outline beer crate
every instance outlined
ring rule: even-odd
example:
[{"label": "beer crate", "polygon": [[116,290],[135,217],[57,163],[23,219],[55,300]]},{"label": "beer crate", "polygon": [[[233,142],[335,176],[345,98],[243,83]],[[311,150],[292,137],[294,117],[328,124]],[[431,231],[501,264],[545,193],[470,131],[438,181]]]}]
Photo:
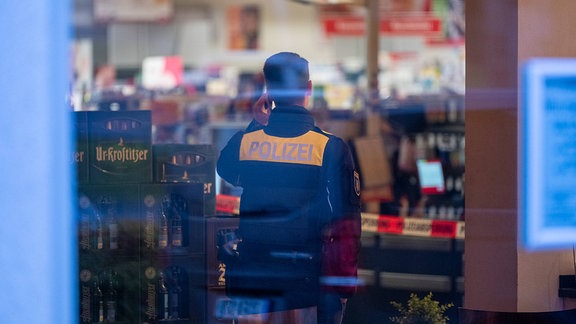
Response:
[{"label": "beer crate", "polygon": [[216,207],[215,183],[216,151],[214,146],[206,144],[188,145],[190,144],[157,144],[153,146],[153,174],[154,182],[161,183],[202,183],[204,186],[204,216],[214,216]]},{"label": "beer crate", "polygon": [[141,237],[140,244],[142,253],[148,258],[154,258],[162,256],[185,256],[191,254],[204,254],[205,240],[205,234],[203,214],[204,196],[204,185],[200,183],[176,183],[174,184],[140,184],[140,196],[139,200],[140,210],[140,229]]},{"label": "beer crate", "polygon": [[157,259],[146,259],[141,263],[140,272],[140,313],[141,323],[153,324],[158,323],[172,323],[176,324],[185,323],[205,323],[206,292],[203,283],[204,274],[202,266],[204,261],[202,256],[195,257],[178,257],[174,258],[168,257],[161,257]]},{"label": "beer crate", "polygon": [[78,211],[79,223],[78,227],[79,243],[79,249],[82,257],[99,259],[101,255],[124,256],[139,255],[139,228],[138,185],[83,185],[78,187]]},{"label": "beer crate", "polygon": [[88,172],[88,135],[87,112],[83,112],[79,111],[72,114],[72,119],[75,136],[74,149],[71,155],[71,162],[76,171],[77,184],[87,184],[89,179]]},{"label": "beer crate", "polygon": [[134,111],[92,111],[87,114],[88,126],[89,168],[89,183],[94,184],[101,184],[150,183],[152,179],[152,171],[151,112],[144,110],[136,110]]},{"label": "beer crate", "polygon": [[239,221],[239,217],[220,216],[206,218],[206,248],[207,254],[206,258],[207,274],[207,287],[212,288],[224,288],[226,284],[226,265],[218,256],[218,247],[228,243],[233,245],[237,242],[230,242],[235,240],[235,233],[238,228]]},{"label": "beer crate", "polygon": [[122,257],[124,258],[111,258],[105,263],[99,263],[87,262],[83,259],[80,260],[79,279],[80,298],[79,309],[79,323],[137,323],[139,319],[138,309],[132,306],[137,305],[140,286],[138,278],[138,268],[139,260],[136,258]]}]

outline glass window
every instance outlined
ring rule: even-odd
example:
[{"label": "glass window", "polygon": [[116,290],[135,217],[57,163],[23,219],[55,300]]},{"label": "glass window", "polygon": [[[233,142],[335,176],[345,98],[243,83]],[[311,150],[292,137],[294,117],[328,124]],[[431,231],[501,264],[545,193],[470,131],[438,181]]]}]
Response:
[{"label": "glass window", "polygon": [[[464,176],[465,172],[464,86],[464,0],[377,0],[377,21],[371,25],[365,1],[200,1],[75,0],[69,102],[73,110],[76,148],[74,154],[77,182],[79,318],[82,323],[103,322],[156,323],[164,320],[182,323],[213,323],[223,320],[273,320],[309,323],[309,319],[341,312],[343,323],[386,321],[399,314],[391,301],[405,303],[413,292],[424,298],[430,291],[441,304],[454,304],[445,313],[453,320],[463,301]],[[302,68],[285,56],[276,66],[271,58],[278,52],[295,52],[307,61],[304,83],[282,83],[302,77]],[[376,56],[376,69],[367,61]]]}]

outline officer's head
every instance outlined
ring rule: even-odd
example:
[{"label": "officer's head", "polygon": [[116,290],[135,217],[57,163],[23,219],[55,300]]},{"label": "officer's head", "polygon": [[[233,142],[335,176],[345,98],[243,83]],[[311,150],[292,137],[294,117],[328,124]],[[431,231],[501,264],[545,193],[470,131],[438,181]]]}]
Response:
[{"label": "officer's head", "polygon": [[282,105],[290,105],[292,104],[303,105],[311,92],[311,82],[309,76],[309,64],[307,60],[295,53],[287,52],[280,52],[269,57],[265,63],[263,69],[268,95],[271,100],[274,101],[277,106]]}]

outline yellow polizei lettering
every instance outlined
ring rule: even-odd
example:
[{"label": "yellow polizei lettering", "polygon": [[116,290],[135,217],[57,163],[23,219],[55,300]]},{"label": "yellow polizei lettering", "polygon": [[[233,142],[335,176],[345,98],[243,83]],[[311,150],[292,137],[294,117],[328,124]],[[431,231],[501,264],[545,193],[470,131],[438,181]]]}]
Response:
[{"label": "yellow polizei lettering", "polygon": [[247,134],[243,138],[240,149],[240,160],[278,162],[321,166],[325,148],[329,138],[319,133],[310,131],[298,137],[287,138],[271,136],[266,134],[262,130]]}]

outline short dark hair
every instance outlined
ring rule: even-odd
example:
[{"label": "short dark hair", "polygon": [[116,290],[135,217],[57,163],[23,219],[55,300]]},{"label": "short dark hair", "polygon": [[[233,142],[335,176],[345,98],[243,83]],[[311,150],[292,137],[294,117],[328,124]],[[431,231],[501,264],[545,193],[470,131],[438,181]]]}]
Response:
[{"label": "short dark hair", "polygon": [[309,76],[309,62],[298,54],[290,52],[280,52],[269,57],[265,62],[263,69],[264,76],[268,93],[271,99],[277,104],[289,104],[296,100],[302,99],[306,96],[306,92],[308,88]]}]

